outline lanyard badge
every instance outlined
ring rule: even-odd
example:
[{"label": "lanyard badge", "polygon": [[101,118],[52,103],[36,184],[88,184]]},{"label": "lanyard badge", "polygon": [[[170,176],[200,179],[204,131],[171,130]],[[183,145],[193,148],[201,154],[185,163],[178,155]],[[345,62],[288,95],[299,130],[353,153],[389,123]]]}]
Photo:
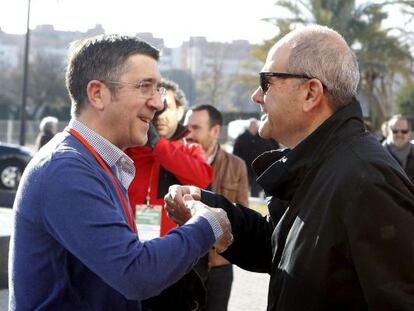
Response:
[{"label": "lanyard badge", "polygon": [[140,204],[142,205],[136,205],[136,210],[135,219],[138,229],[138,233],[141,241],[145,241],[160,237],[161,224],[162,206],[160,205]]}]

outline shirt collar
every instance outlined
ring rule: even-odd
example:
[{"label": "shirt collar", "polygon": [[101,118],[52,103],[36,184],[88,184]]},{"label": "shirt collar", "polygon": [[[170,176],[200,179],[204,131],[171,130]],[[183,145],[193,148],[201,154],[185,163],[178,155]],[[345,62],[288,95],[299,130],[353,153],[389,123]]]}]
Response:
[{"label": "shirt collar", "polygon": [[115,171],[116,176],[120,181],[127,190],[135,175],[135,170],[132,159],[127,156],[124,152],[109,141],[76,119],[71,119],[68,126],[76,130],[82,135],[101,157],[106,163],[109,167]]},{"label": "shirt collar", "polygon": [[217,143],[213,152],[208,158],[207,161],[209,165],[210,163],[210,166],[213,162],[217,154],[219,147],[218,149],[218,145]]}]

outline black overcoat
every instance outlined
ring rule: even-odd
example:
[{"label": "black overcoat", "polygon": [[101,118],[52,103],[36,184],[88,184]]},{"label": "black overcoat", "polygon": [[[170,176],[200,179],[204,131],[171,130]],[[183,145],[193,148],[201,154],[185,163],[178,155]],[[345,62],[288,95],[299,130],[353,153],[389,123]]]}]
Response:
[{"label": "black overcoat", "polygon": [[396,161],[388,154],[375,137],[365,131],[358,102],[353,102],[335,113],[315,131],[292,150],[278,151],[263,154],[254,164],[258,174],[258,181],[263,187],[268,197],[269,215],[264,217],[253,211],[238,205],[234,206],[222,197],[206,191],[202,191],[202,199],[207,205],[225,208],[231,222],[235,241],[223,255],[230,261],[247,270],[270,273],[267,310],[414,310],[414,187]]}]

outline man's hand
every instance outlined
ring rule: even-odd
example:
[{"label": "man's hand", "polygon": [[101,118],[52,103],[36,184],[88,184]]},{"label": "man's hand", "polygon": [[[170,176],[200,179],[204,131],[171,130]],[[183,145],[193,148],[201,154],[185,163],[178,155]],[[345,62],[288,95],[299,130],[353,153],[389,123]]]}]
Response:
[{"label": "man's hand", "polygon": [[169,217],[176,223],[182,225],[194,215],[201,215],[208,213],[217,220],[221,228],[222,232],[214,245],[218,253],[225,251],[233,242],[233,237],[230,223],[228,219],[227,214],[223,209],[217,208],[212,208],[199,201],[201,197],[200,189],[193,186],[184,186],[174,185],[169,188],[169,192],[165,197],[165,208]]},{"label": "man's hand", "polygon": [[169,187],[169,191],[164,198],[165,202],[165,209],[170,219],[175,223],[179,225],[182,225],[190,219],[192,215],[190,209],[186,205],[184,198],[185,195],[190,195],[192,199],[196,200],[200,200],[201,196],[200,189],[194,186],[186,186],[174,185]]}]

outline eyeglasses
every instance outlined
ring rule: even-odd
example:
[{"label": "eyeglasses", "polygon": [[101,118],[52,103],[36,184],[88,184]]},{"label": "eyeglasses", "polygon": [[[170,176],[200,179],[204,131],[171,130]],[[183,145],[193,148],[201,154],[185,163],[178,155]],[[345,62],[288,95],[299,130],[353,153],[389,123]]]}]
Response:
[{"label": "eyeglasses", "polygon": [[[299,79],[308,79],[308,80],[312,79],[316,79],[318,78],[307,76],[309,75],[301,74],[297,74],[281,72],[261,72],[259,73],[260,79],[260,87],[264,95],[265,94],[266,94],[271,84],[270,79],[270,78],[274,77],[282,79],[292,79],[290,78]],[[327,89],[325,85],[321,82],[324,89]]]},{"label": "eyeglasses", "polygon": [[391,129],[392,133],[395,134],[401,133],[402,134],[407,134],[409,131],[409,129]]},{"label": "eyeglasses", "polygon": [[159,84],[157,84],[154,82],[150,80],[144,80],[136,83],[123,81],[98,80],[104,83],[114,84],[118,84],[122,85],[123,84],[130,85],[139,90],[140,92],[141,97],[148,98],[152,97],[157,92],[162,96],[166,96],[166,89]]}]

